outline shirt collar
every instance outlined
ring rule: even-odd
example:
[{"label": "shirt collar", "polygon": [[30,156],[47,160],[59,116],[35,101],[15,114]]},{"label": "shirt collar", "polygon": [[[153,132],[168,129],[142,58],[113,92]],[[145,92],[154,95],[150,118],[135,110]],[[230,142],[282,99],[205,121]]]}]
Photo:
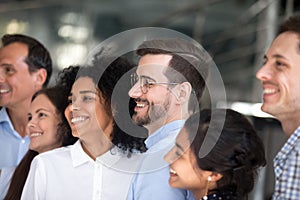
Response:
[{"label": "shirt collar", "polygon": [[11,128],[13,131],[14,129],[12,125],[11,121],[7,112],[7,110],[4,106],[0,111],[0,123],[7,122]]},{"label": "shirt collar", "polygon": [[275,158],[274,161],[277,162],[282,159],[285,159],[286,157],[289,153],[300,140],[300,125],[295,131],[289,138],[280,151]]},{"label": "shirt collar", "polygon": [[70,149],[72,161],[73,162],[73,166],[76,167],[83,164],[87,162],[94,162],[93,159],[88,156],[84,151],[81,144],[80,140],[79,140],[73,145],[71,145]]},{"label": "shirt collar", "polygon": [[185,120],[175,120],[177,121],[173,121],[163,126],[156,131],[148,137],[145,141],[146,146],[148,149],[152,147],[153,145],[157,143],[161,140],[167,137],[174,132],[174,131],[182,128],[185,122]]},{"label": "shirt collar", "polygon": [[[8,133],[12,135],[13,135],[18,138],[22,138],[20,134],[17,132],[15,130],[11,121],[7,112],[7,109],[4,107],[2,107],[0,111],[0,123],[3,124],[7,124],[4,126],[8,126],[7,129],[9,126],[9,130]],[[29,141],[29,137],[27,135],[23,138],[27,138]]]},{"label": "shirt collar", "polygon": [[113,165],[117,162],[119,161],[122,156],[121,157],[122,152],[119,152],[122,150],[120,150],[115,146],[100,156],[96,158],[96,162],[99,162],[108,167],[114,166]]}]

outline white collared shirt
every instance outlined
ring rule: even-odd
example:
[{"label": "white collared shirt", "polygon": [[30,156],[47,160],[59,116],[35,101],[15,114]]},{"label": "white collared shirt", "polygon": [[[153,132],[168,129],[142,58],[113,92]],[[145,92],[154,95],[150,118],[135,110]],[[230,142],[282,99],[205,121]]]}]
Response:
[{"label": "white collared shirt", "polygon": [[131,183],[132,180],[141,162],[142,154],[136,153],[132,153],[131,157],[127,157],[127,153],[123,152],[116,147],[115,147],[96,159],[96,163],[94,179],[94,191],[93,200],[126,200]]},{"label": "white collared shirt", "polygon": [[73,145],[57,149],[43,153],[35,157],[31,165],[31,168],[23,190],[21,200],[63,200],[67,199],[78,200],[105,200],[116,199],[121,200],[126,198],[130,185],[131,180],[134,174],[130,172],[136,171],[136,168],[139,164],[140,159],[134,155],[130,158],[116,148],[116,147],[97,158],[95,163],[83,150],[80,141],[78,141]]},{"label": "white collared shirt", "polygon": [[93,178],[95,162],[83,151],[80,141],[78,141],[73,145],[60,148],[37,155],[32,162],[29,174],[24,187],[21,199],[28,200],[64,200],[68,199],[77,200],[85,200],[92,199],[93,191]]}]

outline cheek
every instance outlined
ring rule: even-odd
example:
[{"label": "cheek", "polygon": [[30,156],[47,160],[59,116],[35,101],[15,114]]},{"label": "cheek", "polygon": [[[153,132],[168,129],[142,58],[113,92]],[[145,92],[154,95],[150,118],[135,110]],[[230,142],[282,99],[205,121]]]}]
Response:
[{"label": "cheek", "polygon": [[169,93],[160,91],[161,92],[157,92],[153,91],[152,92],[148,92],[146,98],[150,103],[157,104],[161,104],[165,102],[168,97],[169,99]]},{"label": "cheek", "polygon": [[51,137],[52,138],[57,137],[57,135],[58,123],[52,122],[54,121],[48,121],[50,122],[41,124],[41,130],[42,128],[46,135],[47,134],[48,134],[50,138]]},{"label": "cheek", "polygon": [[70,115],[69,106],[65,109],[64,113],[64,117],[65,116],[69,124],[71,124],[70,121]]},{"label": "cheek", "polygon": [[205,187],[206,183],[201,176],[202,175],[196,174],[194,170],[190,171],[192,170],[188,171],[187,171],[185,178],[184,176],[183,184],[186,185],[187,190],[188,189],[194,189],[198,188],[199,189]]}]

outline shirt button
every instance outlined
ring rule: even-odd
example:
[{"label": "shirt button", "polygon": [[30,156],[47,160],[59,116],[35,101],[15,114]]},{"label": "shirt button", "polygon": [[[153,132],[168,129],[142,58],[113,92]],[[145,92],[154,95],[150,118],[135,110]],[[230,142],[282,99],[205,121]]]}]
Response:
[{"label": "shirt button", "polygon": [[25,140],[23,138],[21,142],[24,144],[25,142]]}]

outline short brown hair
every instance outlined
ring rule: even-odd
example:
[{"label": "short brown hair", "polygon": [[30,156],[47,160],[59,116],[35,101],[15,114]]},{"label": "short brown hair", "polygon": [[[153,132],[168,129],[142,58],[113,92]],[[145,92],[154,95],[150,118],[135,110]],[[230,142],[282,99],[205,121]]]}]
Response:
[{"label": "short brown hair", "polygon": [[[137,53],[139,56],[143,56],[147,54],[168,54],[172,56],[172,58],[170,61],[169,66],[175,70],[168,70],[167,70],[165,75],[170,80],[168,81],[180,83],[187,81],[190,83],[197,99],[197,101],[190,99],[189,104],[189,110],[194,112],[198,108],[203,92],[205,88],[205,81],[207,77],[209,68],[212,60],[208,53],[201,47],[191,41],[175,38],[171,38],[169,39],[158,39],[146,41],[141,44],[137,49]],[[183,76],[174,76],[174,73],[171,72],[175,71],[179,72]]]}]

